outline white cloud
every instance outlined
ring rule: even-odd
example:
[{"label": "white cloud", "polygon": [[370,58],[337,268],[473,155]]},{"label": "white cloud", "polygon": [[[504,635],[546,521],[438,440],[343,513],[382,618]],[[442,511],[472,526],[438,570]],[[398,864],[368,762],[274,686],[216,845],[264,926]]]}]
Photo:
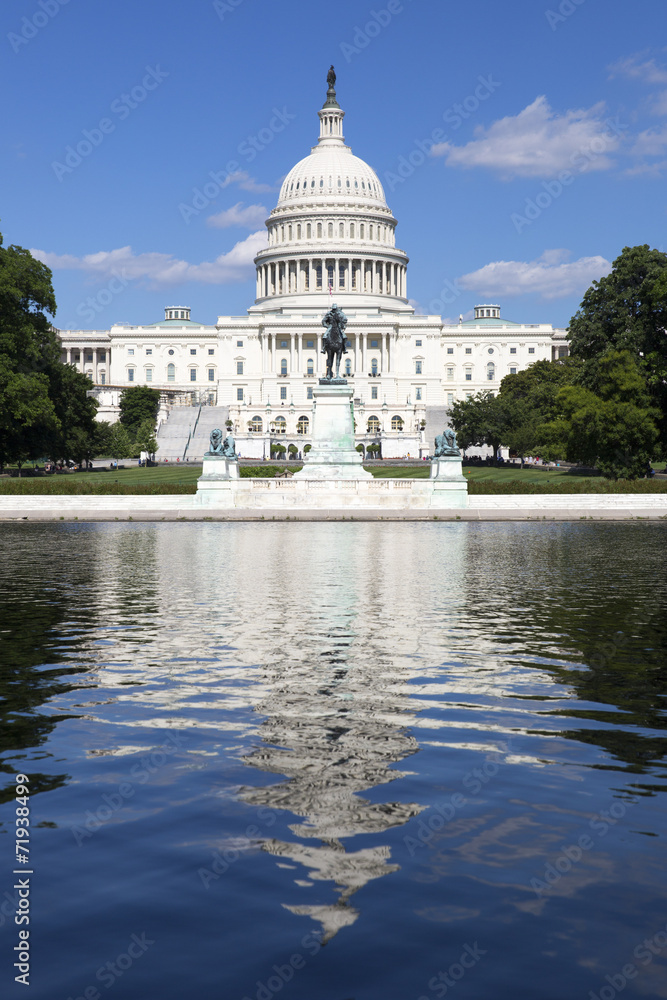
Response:
[{"label": "white cloud", "polygon": [[667,160],[663,160],[650,163],[641,163],[624,171],[624,176],[633,177],[641,176],[649,178],[661,178],[667,166]]},{"label": "white cloud", "polygon": [[216,228],[224,228],[237,227],[255,230],[262,225],[269,213],[265,206],[256,204],[245,207],[243,202],[239,202],[235,205],[207,218],[207,225]]},{"label": "white cloud", "polygon": [[645,82],[662,84],[667,82],[667,67],[658,65],[654,58],[642,60],[647,54],[648,49],[619,60],[609,67],[610,78],[621,75],[634,79],[639,79]]},{"label": "white cloud", "polygon": [[39,250],[31,250],[32,254],[53,270],[80,270],[102,283],[118,275],[130,280],[142,279],[152,289],[179,285],[189,282],[199,282],[205,284],[224,284],[244,282],[254,274],[253,260],[257,253],[267,245],[267,231],[260,231],[235,244],[231,250],[212,261],[192,264],[168,254],[153,252],[134,254],[130,246],[83,256],[60,255]]},{"label": "white cloud", "polygon": [[659,117],[667,115],[667,90],[664,90],[653,96],[652,103],[650,106],[650,113]]},{"label": "white cloud", "polygon": [[256,193],[267,193],[276,189],[270,185],[258,182],[245,171],[238,171],[229,175],[222,186],[225,187],[233,183],[243,190]]},{"label": "white cloud", "polygon": [[650,129],[639,133],[630,152],[635,155],[642,156],[658,156],[662,155],[667,147],[667,124],[660,129]]},{"label": "white cloud", "polygon": [[530,262],[514,261],[495,261],[458,279],[458,283],[467,290],[472,290],[485,297],[500,298],[528,294],[538,294],[545,299],[554,299],[576,294],[583,294],[593,280],[598,280],[610,272],[612,264],[602,256],[584,257],[574,261],[568,261],[570,254],[568,250],[548,250],[538,259]]},{"label": "white cloud", "polygon": [[518,176],[527,177],[551,177],[566,169],[570,169],[582,155],[591,154],[587,170],[604,170],[613,165],[607,154],[617,150],[620,141],[617,130],[625,127],[616,122],[616,130],[600,118],[604,110],[602,101],[588,109],[569,110],[560,115],[553,111],[544,96],[540,96],[516,116],[508,116],[495,122],[487,129],[481,126],[475,130],[475,138],[462,147],[446,142],[432,146],[431,155],[444,156],[447,167],[481,167],[498,171],[505,180]]}]

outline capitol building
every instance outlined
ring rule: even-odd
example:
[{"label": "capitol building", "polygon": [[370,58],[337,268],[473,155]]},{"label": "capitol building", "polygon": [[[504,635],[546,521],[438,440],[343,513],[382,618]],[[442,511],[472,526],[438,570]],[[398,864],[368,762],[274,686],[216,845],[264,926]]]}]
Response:
[{"label": "capitol building", "polygon": [[99,404],[98,419],[116,420],[120,393],[131,385],[147,385],[161,391],[158,460],[198,460],[207,448],[210,430],[231,420],[239,455],[250,458],[269,457],[271,446],[279,443],[300,453],[310,440],[314,391],[325,371],[322,318],[334,302],[347,314],[348,349],[340,369],[354,389],[355,435],[362,448],[380,443],[383,458],[417,457],[432,453],[435,434],[442,431],[450,404],[484,390],[497,391],[501,379],[540,359],[551,359],[567,355],[566,331],[547,324],[517,324],[503,319],[499,304],[475,305],[473,319],[445,325],[441,316],[417,314],[407,298],[408,254],[396,245],[396,223],[376,172],[345,144],[343,125],[345,114],[337,102],[334,73],[330,72],[327,97],[320,111],[318,144],[287,173],[276,205],[267,220],[267,244],[256,256],[256,299],[243,316],[221,315],[213,326],[192,320],[189,306],[168,306],[163,320],[145,326],[113,325],[110,330],[58,331],[63,359],[91,377]]}]

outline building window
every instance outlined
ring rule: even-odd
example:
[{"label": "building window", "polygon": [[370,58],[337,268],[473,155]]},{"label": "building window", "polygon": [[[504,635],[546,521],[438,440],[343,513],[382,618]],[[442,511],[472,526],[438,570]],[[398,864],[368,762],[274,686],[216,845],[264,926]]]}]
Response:
[{"label": "building window", "polygon": [[313,359],[308,359],[307,364],[307,375],[309,376],[313,376],[314,374],[314,363]]},{"label": "building window", "polygon": [[535,354],[535,348],[533,347],[529,347],[528,350],[528,354]]},{"label": "building window", "polygon": [[147,368],[145,372],[145,376],[146,382],[151,382],[153,379],[153,369],[151,368]]},{"label": "building window", "polygon": [[[133,356],[134,354],[134,349],[129,347],[127,352],[129,356]],[[76,358],[77,362],[79,360],[79,356],[77,353]]]},{"label": "building window", "polygon": [[287,349],[288,347],[288,341],[286,340],[281,340],[280,343],[280,347],[283,349]]},{"label": "building window", "polygon": [[[90,363],[94,362],[93,361],[93,354],[89,352],[88,351],[85,355],[85,362]],[[151,352],[146,352],[149,353]]]},{"label": "building window", "polygon": [[350,227],[350,238],[354,239],[355,235],[355,224],[351,222]]},{"label": "building window", "polygon": [[513,366],[509,368],[509,373],[515,375],[517,372],[517,368],[514,366]]},{"label": "building window", "polygon": [[101,351],[100,353],[99,351],[99,356],[98,360],[101,362],[105,362],[106,360],[106,353],[105,351]]},{"label": "building window", "polygon": [[238,402],[243,402],[244,396],[244,389],[241,387],[237,387],[236,393],[236,397]]},{"label": "building window", "polygon": [[422,341],[421,339],[417,339],[415,342],[415,346],[417,347],[421,347],[422,345]]},{"label": "building window", "polygon": [[344,238],[344,224],[340,222],[339,227],[339,237],[340,239]]},{"label": "building window", "polygon": [[348,376],[352,375],[351,374],[351,362],[350,358],[346,358],[345,361],[345,374]]},{"label": "building window", "polygon": [[341,263],[339,266],[339,288],[343,289],[345,286],[345,265]]},{"label": "building window", "polygon": [[490,355],[494,353],[494,349],[491,347],[489,348],[488,349],[488,354]]},{"label": "building window", "polygon": [[466,347],[465,350],[465,354],[467,355],[471,355],[472,353],[472,348],[470,347]]},{"label": "building window", "polygon": [[280,389],[280,397],[281,401],[283,401],[287,400],[287,386],[281,386]]},{"label": "building window", "polygon": [[175,366],[173,363],[169,363],[167,367],[167,382],[175,382]]},{"label": "building window", "polygon": [[243,346],[243,340],[237,340],[236,344],[237,348],[242,348]]},{"label": "building window", "polygon": [[448,366],[446,370],[447,378],[449,380],[453,380],[454,378],[454,374],[455,370],[453,366]]},{"label": "building window", "polygon": [[371,339],[370,342],[370,347],[373,348],[378,348],[378,340],[376,339]]},{"label": "building window", "polygon": [[403,429],[404,423],[401,417],[396,415],[391,418],[391,429],[394,431],[402,431]]},{"label": "building window", "polygon": [[313,340],[307,340],[306,343],[306,348],[311,349],[313,349],[315,345]]},{"label": "building window", "polygon": [[328,223],[328,237],[329,239],[333,239],[334,232],[333,231],[333,223],[329,222],[331,223]]},{"label": "building window", "polygon": [[263,429],[263,424],[262,420],[260,416],[254,416],[249,424],[249,431],[252,433],[261,433]]},{"label": "building window", "polygon": [[208,373],[207,371],[208,379],[211,382],[215,381],[215,369],[213,368],[208,368]]},{"label": "building window", "polygon": [[368,418],[367,427],[367,432],[370,434],[375,434],[379,433],[380,427],[380,423],[378,418],[374,414]]},{"label": "building window", "polygon": [[318,223],[317,226],[317,236],[318,238],[322,238],[323,233],[322,232],[322,223]]},{"label": "building window", "polygon": [[376,386],[372,386],[371,389],[371,399],[376,400],[378,399],[378,387]]},{"label": "building window", "polygon": [[168,351],[168,355],[171,356],[173,356],[175,352],[174,353],[174,349],[169,349]]},{"label": "building window", "polygon": [[307,399],[312,401],[313,397],[313,388],[311,387],[307,387]]},{"label": "building window", "polygon": [[195,368],[190,368],[189,373],[190,381],[192,382],[196,381],[197,375],[197,369]]},{"label": "building window", "polygon": [[135,376],[135,369],[133,368],[129,368],[128,371],[128,382],[134,382]]},{"label": "building window", "polygon": [[417,401],[421,401],[422,399],[422,387],[416,387],[415,393],[415,397]]},{"label": "building window", "polygon": [[515,347],[510,347],[510,351],[508,352],[512,355],[515,355],[517,352],[517,348]]},{"label": "building window", "polygon": [[364,223],[360,224],[360,232],[359,234],[362,241],[365,237],[365,228]]},{"label": "building window", "polygon": [[448,347],[447,350],[447,354],[449,355],[453,355],[454,353],[454,348],[452,347]]},{"label": "building window", "polygon": [[415,363],[415,374],[422,374],[422,361],[418,360]]},{"label": "building window", "polygon": [[328,287],[333,289],[334,275],[334,264],[328,264],[327,269]]},{"label": "building window", "polygon": [[147,354],[145,355],[152,355],[152,353],[153,353],[151,348],[147,348],[145,353]]},{"label": "building window", "polygon": [[237,361],[236,364],[236,374],[239,375],[243,375],[243,369],[244,365],[243,361]]},{"label": "building window", "polygon": [[106,383],[106,374],[102,371],[99,376],[101,385],[105,385]]},{"label": "building window", "polygon": [[195,356],[197,353],[197,349],[195,348],[190,348],[190,354],[191,356]]},{"label": "building window", "polygon": [[447,403],[448,405],[452,405],[454,401],[454,395],[451,391],[450,393],[447,393]]},{"label": "building window", "polygon": [[309,434],[309,420],[307,416],[303,415],[299,419],[297,423],[297,434]]},{"label": "building window", "polygon": [[284,376],[288,375],[287,374],[287,360],[286,358],[282,358],[280,362],[280,374]]},{"label": "building window", "polygon": [[[214,349],[212,348],[208,348],[208,354],[209,356],[213,356],[214,354]],[[238,343],[237,341],[237,345],[238,347]],[[241,345],[242,347],[242,343],[241,341]]]},{"label": "building window", "polygon": [[309,222],[307,225],[306,232],[307,239],[310,240],[312,237],[312,226]]},{"label": "building window", "polygon": [[286,434],[286,421],[284,417],[280,416],[275,419],[275,433],[280,434]]},{"label": "building window", "polygon": [[371,373],[374,377],[378,375],[378,363],[377,358],[373,358],[371,362]]},{"label": "building window", "polygon": [[318,263],[315,267],[316,281],[316,289],[322,289],[322,265]]},{"label": "building window", "polygon": [[489,362],[487,365],[487,380],[493,381],[495,378],[495,366],[493,362]]},{"label": "building window", "polygon": [[468,368],[465,372],[465,380],[470,381],[472,380],[472,371]]}]

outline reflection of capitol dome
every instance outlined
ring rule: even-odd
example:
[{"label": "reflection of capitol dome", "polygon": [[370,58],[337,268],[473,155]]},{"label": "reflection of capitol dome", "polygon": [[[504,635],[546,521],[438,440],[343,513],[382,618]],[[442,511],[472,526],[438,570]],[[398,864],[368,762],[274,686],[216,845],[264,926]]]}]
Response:
[{"label": "reflection of capitol dome", "polygon": [[343,304],[360,306],[381,296],[406,304],[406,279],[407,255],[395,246],[396,221],[386,203],[382,186],[374,170],[345,145],[342,126],[345,113],[338,104],[334,87],[330,84],[325,103],[319,112],[320,132],[318,143],[308,156],[298,162],[287,175],[282,185],[278,202],[267,221],[268,247],[257,254],[257,302],[273,310],[276,306],[275,297],[281,297],[280,306],[285,306],[285,295],[295,304],[321,306],[314,295],[324,301],[330,288]]}]

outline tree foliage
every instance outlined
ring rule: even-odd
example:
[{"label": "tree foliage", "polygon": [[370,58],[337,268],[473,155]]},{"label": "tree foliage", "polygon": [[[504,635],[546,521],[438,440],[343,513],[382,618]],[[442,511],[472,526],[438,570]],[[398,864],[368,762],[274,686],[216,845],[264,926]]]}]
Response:
[{"label": "tree foliage", "polygon": [[120,421],[134,437],[139,430],[140,426],[149,420],[154,428],[159,407],[160,397],[160,392],[147,386],[133,386],[123,391],[120,398]]}]

